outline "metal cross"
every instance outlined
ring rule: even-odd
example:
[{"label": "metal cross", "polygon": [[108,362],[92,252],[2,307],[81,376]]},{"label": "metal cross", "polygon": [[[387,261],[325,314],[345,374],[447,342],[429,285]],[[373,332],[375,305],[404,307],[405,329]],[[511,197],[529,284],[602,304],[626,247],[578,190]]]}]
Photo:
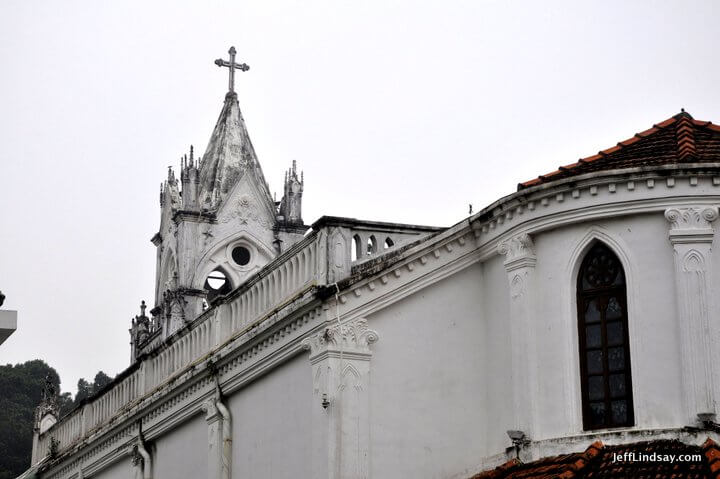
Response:
[{"label": "metal cross", "polygon": [[229,67],[229,92],[234,92],[234,79],[235,69],[243,71],[249,71],[249,66],[244,63],[240,64],[235,62],[236,49],[232,47],[228,51],[230,58],[229,62],[222,59],[217,59],[214,63],[220,67]]}]

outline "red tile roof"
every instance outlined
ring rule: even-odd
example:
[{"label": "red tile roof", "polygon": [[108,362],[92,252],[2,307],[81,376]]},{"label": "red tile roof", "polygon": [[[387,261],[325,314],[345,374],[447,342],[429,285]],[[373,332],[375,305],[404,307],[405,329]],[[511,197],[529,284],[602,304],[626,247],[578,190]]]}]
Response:
[{"label": "red tile roof", "polygon": [[708,121],[695,121],[689,113],[682,112],[624,141],[620,142],[615,146],[599,152],[595,155],[580,159],[574,163],[560,167],[555,171],[518,185],[518,190],[560,179],[597,171],[670,164],[714,162],[720,162],[720,127]]},{"label": "red tile roof", "polygon": [[[710,438],[701,446],[688,445],[676,440],[660,440],[613,446],[605,446],[599,441],[595,442],[583,452],[550,457],[524,464],[514,459],[492,470],[475,475],[472,479],[607,479],[613,478],[656,479],[716,479],[720,477],[720,447]],[[671,462],[667,461],[615,461],[616,457],[628,458],[632,457],[639,458],[643,455],[650,457],[655,453],[659,455],[699,455],[700,461]]]}]

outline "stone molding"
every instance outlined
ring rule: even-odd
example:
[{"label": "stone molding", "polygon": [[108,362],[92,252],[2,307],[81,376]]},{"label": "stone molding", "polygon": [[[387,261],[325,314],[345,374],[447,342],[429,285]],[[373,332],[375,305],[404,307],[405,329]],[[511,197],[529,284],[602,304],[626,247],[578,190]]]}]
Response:
[{"label": "stone molding", "polygon": [[534,243],[531,237],[526,233],[521,233],[503,241],[498,244],[497,250],[499,254],[503,255],[507,258],[504,263],[508,272],[524,267],[534,267],[536,260],[536,255]]},{"label": "stone molding", "polygon": [[714,235],[712,224],[718,217],[718,208],[711,206],[691,206],[687,207],[678,207],[668,208],[665,212],[665,217],[671,224],[669,235],[670,239],[673,244],[682,243],[711,243]]},{"label": "stone molding", "polygon": [[326,353],[337,352],[351,353],[355,355],[371,355],[370,345],[380,340],[377,332],[369,328],[365,318],[360,318],[354,320],[326,328],[324,332],[315,334],[303,340],[301,344],[304,350],[310,350],[310,356],[311,360],[318,358]]}]

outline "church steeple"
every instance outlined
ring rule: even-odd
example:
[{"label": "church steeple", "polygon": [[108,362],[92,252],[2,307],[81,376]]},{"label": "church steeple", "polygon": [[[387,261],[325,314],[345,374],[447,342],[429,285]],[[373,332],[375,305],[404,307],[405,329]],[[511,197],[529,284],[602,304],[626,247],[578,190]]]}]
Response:
[{"label": "church steeple", "polygon": [[[287,173],[279,212],[271,194],[247,131],[234,86],[234,70],[247,71],[250,67],[235,62],[235,48],[230,48],[230,61],[216,60],[216,64],[230,70],[229,90],[225,96],[223,106],[203,157],[196,158],[194,148],[181,157],[179,175],[169,168],[167,179],[161,187],[161,227],[152,240],[157,248],[155,307],[151,310],[153,328],[161,328],[165,338],[193,320],[214,300],[231,291],[301,239],[308,228],[302,221],[301,204],[304,185],[295,165]],[[133,359],[141,355],[143,344],[139,328],[145,324],[137,318],[134,323],[134,343]]]},{"label": "church steeple", "polygon": [[234,70],[248,71],[249,67],[245,64],[235,63],[235,48],[230,48],[230,62],[218,59],[215,63],[219,66],[230,68],[229,90],[225,97],[224,104],[202,160],[200,168],[200,201],[203,208],[214,211],[228,196],[231,190],[242,176],[249,175],[261,193],[261,200],[269,209],[274,210],[274,203],[247,131],[244,119],[240,110],[237,94],[234,90]]}]

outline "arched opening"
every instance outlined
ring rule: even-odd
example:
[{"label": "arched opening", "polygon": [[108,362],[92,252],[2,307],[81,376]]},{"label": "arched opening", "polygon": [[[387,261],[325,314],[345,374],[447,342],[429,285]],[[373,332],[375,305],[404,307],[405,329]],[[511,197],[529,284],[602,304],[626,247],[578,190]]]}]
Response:
[{"label": "arched opening", "polygon": [[385,240],[384,245],[384,249],[388,249],[394,246],[394,244],[393,240],[389,237],[388,236]]},{"label": "arched opening", "polygon": [[216,268],[207,277],[203,288],[208,292],[207,297],[207,302],[211,304],[213,300],[219,296],[226,294],[232,290],[232,287],[229,279],[225,273],[223,272],[221,268]]},{"label": "arched opening", "polygon": [[582,261],[577,280],[577,293],[579,349],[584,430],[605,428],[631,426],[634,422],[630,360],[625,272],[617,255],[604,244],[597,241],[590,249]]},{"label": "arched opening", "polygon": [[355,261],[362,257],[362,243],[360,238],[357,234],[352,237],[351,250],[351,261]]},{"label": "arched opening", "polygon": [[374,235],[372,235],[368,238],[367,245],[367,256],[370,256],[377,252],[377,241]]}]

